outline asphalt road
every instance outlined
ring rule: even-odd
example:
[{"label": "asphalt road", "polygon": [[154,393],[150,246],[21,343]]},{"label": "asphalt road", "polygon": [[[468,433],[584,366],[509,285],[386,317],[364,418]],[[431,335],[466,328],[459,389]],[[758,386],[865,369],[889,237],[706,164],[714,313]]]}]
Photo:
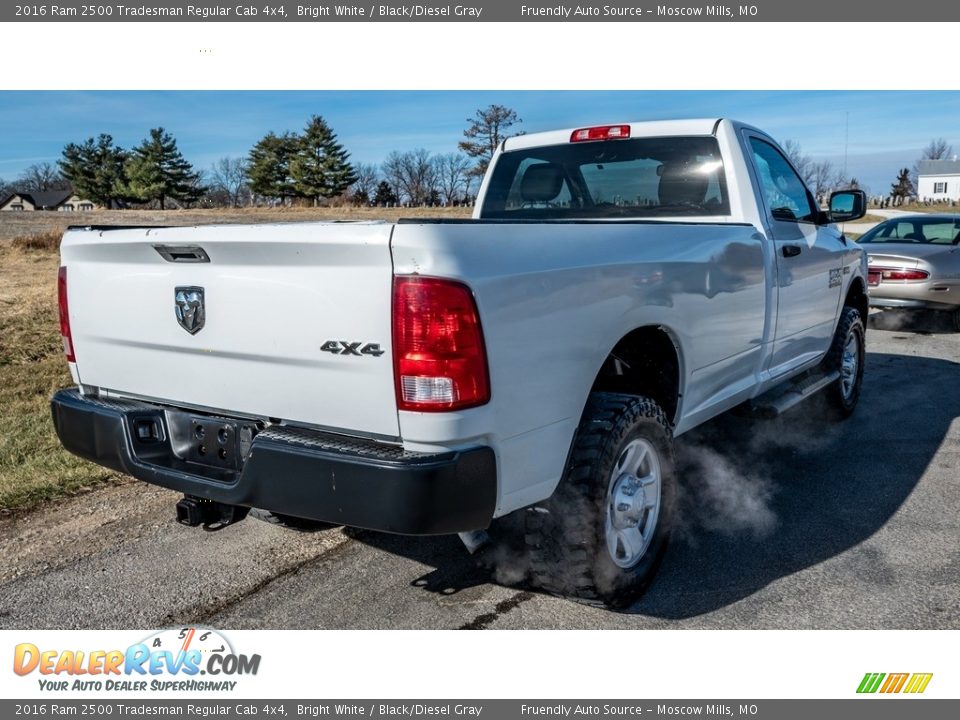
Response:
[{"label": "asphalt road", "polygon": [[960,628],[960,336],[934,316],[901,328],[897,317],[873,315],[868,336],[868,362],[862,401],[854,417],[842,424],[826,423],[802,405],[774,422],[724,416],[680,439],[684,470],[680,524],[659,575],[646,595],[626,612],[610,612],[507,585],[523,558],[502,557],[499,575],[478,568],[456,538],[407,538],[355,531],[295,532],[250,519],[216,533],[185,528],[172,521],[175,494],[139,483],[101,489],[25,515],[0,520],[0,628],[72,628],[161,627],[191,622],[222,628],[826,628]]}]

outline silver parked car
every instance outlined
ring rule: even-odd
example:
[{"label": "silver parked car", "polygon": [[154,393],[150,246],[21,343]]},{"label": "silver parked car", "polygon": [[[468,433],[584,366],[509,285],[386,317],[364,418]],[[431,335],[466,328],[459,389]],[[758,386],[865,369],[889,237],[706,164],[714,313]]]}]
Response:
[{"label": "silver parked car", "polygon": [[960,332],[960,214],[922,214],[900,216],[885,221],[863,235],[858,242],[867,249],[869,268],[869,299],[871,307],[907,309],[927,309],[948,311],[952,313],[954,327]]}]

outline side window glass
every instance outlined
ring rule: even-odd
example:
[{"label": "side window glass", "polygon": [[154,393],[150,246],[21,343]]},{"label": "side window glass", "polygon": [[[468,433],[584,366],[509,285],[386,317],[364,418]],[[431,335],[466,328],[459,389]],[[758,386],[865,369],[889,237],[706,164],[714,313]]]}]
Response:
[{"label": "side window glass", "polygon": [[774,219],[793,221],[815,221],[817,217],[817,209],[804,184],[785,158],[774,146],[756,138],[749,138],[759,179],[761,191]]}]

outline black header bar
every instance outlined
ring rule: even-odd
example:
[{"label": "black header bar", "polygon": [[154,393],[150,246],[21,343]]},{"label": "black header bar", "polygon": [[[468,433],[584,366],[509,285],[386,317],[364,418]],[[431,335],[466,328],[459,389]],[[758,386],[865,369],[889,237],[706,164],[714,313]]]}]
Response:
[{"label": "black header bar", "polygon": [[747,4],[702,4],[694,2],[615,1],[594,3],[536,2],[525,0],[467,0],[463,3],[343,0],[339,2],[264,0],[249,2],[212,2],[208,0],[131,0],[125,3],[62,0],[58,2],[13,3],[0,5],[0,21],[5,22],[453,22],[812,22],[943,22],[960,20],[960,5],[939,0],[841,0],[748,0]]}]

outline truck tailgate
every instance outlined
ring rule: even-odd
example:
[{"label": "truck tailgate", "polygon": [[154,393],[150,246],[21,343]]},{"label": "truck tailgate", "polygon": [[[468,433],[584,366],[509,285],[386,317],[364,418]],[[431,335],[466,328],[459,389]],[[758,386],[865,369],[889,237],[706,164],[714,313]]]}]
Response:
[{"label": "truck tailgate", "polygon": [[[67,271],[71,326],[80,383],[132,395],[223,412],[274,418],[338,430],[391,437],[399,436],[392,367],[391,320],[392,267],[389,244],[392,225],[380,223],[302,223],[269,225],[147,229],[72,229],[65,234],[60,255]],[[186,288],[202,288],[205,319],[200,330],[178,320],[176,294]],[[199,295],[189,290],[180,298],[196,301]]]}]

